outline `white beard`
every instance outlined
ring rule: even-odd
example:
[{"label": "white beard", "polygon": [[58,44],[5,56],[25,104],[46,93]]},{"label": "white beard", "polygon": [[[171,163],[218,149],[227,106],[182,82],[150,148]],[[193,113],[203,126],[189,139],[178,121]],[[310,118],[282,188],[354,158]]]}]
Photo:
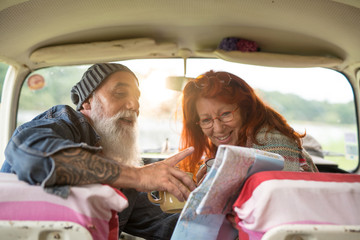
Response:
[{"label": "white beard", "polygon": [[[107,157],[113,159],[122,163],[129,166],[138,166],[142,165],[142,162],[139,149],[137,143],[137,116],[136,112],[128,110],[122,111],[111,117],[105,117],[102,105],[94,93],[93,100],[91,104],[92,109],[90,115],[93,122],[93,126],[100,137],[100,144],[103,149],[103,154]],[[122,117],[127,117],[133,119],[134,126],[122,125],[118,123]]]}]

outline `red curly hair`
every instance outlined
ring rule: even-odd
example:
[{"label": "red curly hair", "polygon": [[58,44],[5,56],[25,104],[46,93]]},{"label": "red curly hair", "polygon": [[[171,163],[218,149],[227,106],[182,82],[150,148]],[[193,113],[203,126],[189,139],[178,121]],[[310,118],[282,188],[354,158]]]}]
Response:
[{"label": "red curly hair", "polygon": [[[200,165],[203,161],[202,157],[211,158],[215,157],[217,148],[202,131],[201,127],[197,124],[199,117],[196,108],[196,103],[199,98],[214,98],[227,104],[236,104],[239,106],[241,118],[243,123],[239,133],[238,146],[246,146],[247,139],[259,145],[256,139],[256,135],[263,127],[267,127],[268,131],[275,129],[291,139],[295,140],[300,148],[301,142],[300,138],[304,136],[296,132],[287,122],[285,118],[272,108],[266,104],[260,99],[252,88],[241,78],[233,74],[226,72],[216,72],[211,70],[191,81],[186,84],[182,94],[182,100],[183,128],[181,133],[180,144],[180,149],[184,149],[191,146],[195,148],[194,153],[179,163],[179,167],[185,171],[191,172],[195,175]],[[230,82],[225,83],[221,76],[225,75],[229,78]]]}]

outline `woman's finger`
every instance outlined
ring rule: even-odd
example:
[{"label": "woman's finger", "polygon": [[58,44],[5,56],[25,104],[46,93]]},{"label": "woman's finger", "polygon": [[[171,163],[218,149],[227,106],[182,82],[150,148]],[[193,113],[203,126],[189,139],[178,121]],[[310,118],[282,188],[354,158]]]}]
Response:
[{"label": "woman's finger", "polygon": [[196,175],[196,180],[199,186],[200,182],[201,183],[205,176],[207,172],[207,168],[206,165],[202,165]]}]

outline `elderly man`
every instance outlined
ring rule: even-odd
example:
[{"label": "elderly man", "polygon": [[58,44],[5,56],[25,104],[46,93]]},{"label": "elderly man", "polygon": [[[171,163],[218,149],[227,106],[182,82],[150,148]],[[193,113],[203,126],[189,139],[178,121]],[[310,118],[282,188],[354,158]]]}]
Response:
[{"label": "elderly man", "polygon": [[39,184],[62,196],[67,196],[68,185],[78,185],[96,183],[103,183],[121,189],[128,199],[129,207],[119,214],[120,232],[124,231],[148,239],[169,239],[171,235],[178,216],[162,213],[159,207],[152,204],[147,200],[146,192],[153,190],[165,190],[171,192],[181,201],[186,200],[190,192],[195,186],[191,179],[183,172],[173,167],[182,159],[192,153],[193,149],[188,149],[160,162],[152,164],[141,166],[141,158],[136,143],[136,131],[137,117],[139,113],[139,104],[138,100],[140,96],[138,79],[132,71],[125,66],[120,64],[101,63],[91,66],[84,74],[82,78],[71,90],[71,98],[76,107],[77,112],[68,106],[60,105],[52,108],[16,129],[5,151],[5,161],[1,171],[16,173],[20,179],[33,184]]}]

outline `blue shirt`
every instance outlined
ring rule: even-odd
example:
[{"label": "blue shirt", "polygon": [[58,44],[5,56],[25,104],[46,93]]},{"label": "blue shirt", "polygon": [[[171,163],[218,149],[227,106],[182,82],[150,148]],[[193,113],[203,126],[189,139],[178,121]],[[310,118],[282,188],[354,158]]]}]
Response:
[{"label": "blue shirt", "polygon": [[[11,172],[17,174],[18,178],[31,184],[51,185],[53,183],[48,182],[55,169],[55,164],[50,156],[61,150],[71,148],[82,148],[96,153],[102,149],[98,144],[100,138],[90,124],[83,114],[66,105],[57,105],[17,128],[11,138],[5,150],[5,161],[0,172]],[[149,239],[170,239],[173,230],[179,215],[163,213],[158,206],[149,202],[146,193],[140,193],[133,189],[122,189],[122,191],[129,201],[129,207],[119,214],[119,232],[124,231],[130,234]],[[68,194],[68,186],[48,189],[52,192],[64,197]]]}]

